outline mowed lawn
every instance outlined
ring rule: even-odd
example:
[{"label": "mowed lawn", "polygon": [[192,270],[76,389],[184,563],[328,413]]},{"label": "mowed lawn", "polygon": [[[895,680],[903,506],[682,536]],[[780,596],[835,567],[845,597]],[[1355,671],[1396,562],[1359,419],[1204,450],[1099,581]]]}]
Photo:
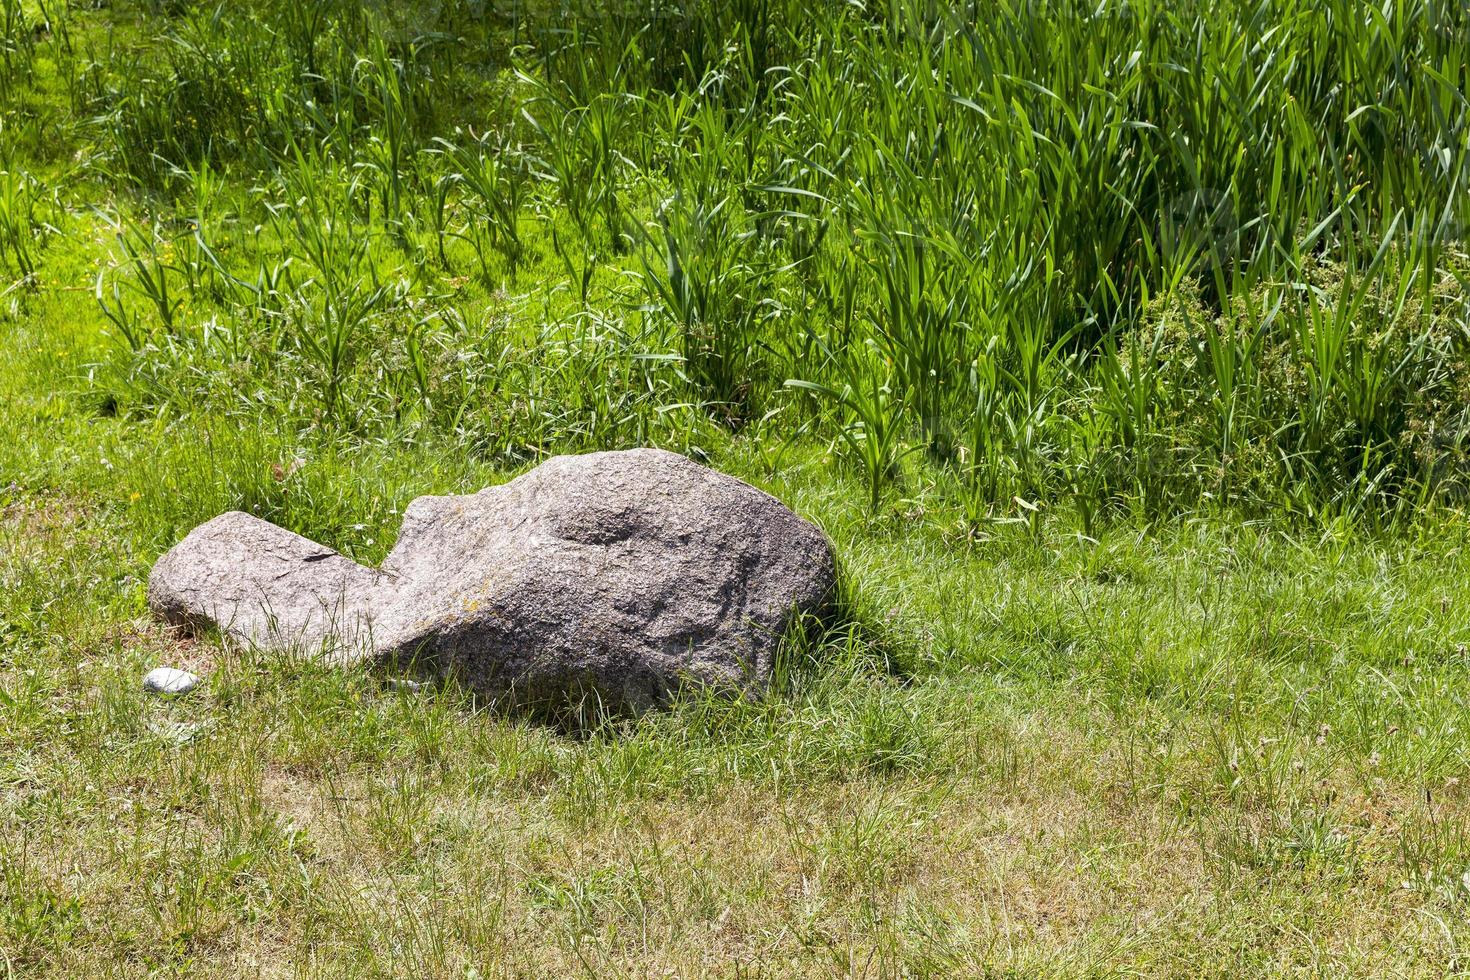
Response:
[{"label": "mowed lawn", "polygon": [[[769,489],[832,534],[844,569],[844,614],[827,634],[792,644],[771,696],[743,704],[692,699],[669,712],[572,735],[484,708],[459,691],[407,694],[372,676],[321,669],[176,635],[149,620],[142,595],[151,561],[194,522],[211,516],[242,481],[269,486],[288,524],[371,558],[386,549],[401,505],[418,493],[473,489],[511,474],[462,464],[447,447],[362,446],[311,459],[281,483],[271,475],[287,444],[224,424],[177,431],[98,417],[86,400],[84,332],[33,322],[6,326],[2,345],[4,513],[0,523],[0,888],[0,950],[10,975],[957,975],[1439,975],[1462,968],[1470,884],[1466,751],[1470,618],[1465,524],[1448,516],[1379,540],[1203,520],[1111,527],[1094,541],[1062,527],[1002,525],[975,539],[917,499],[882,519],[868,516],[860,489],[815,452],[793,454],[772,471],[742,439],[722,443],[713,463]],[[162,663],[204,674],[202,689],[170,703],[142,692],[141,674]]]}]

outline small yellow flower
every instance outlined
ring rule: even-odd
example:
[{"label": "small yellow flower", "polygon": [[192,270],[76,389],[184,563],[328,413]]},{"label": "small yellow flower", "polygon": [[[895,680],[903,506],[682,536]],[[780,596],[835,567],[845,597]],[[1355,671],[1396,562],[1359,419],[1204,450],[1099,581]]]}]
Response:
[{"label": "small yellow flower", "polygon": [[129,499],[131,503],[137,502],[141,497],[141,493],[134,491],[136,492],[132,492]]}]

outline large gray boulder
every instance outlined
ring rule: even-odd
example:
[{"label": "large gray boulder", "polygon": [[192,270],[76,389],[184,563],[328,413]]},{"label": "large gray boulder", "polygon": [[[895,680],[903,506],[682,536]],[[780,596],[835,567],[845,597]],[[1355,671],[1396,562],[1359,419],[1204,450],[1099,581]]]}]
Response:
[{"label": "large gray boulder", "polygon": [[834,579],[833,553],[823,534],[770,495],[670,452],[642,449],[553,458],[513,481],[472,495],[416,498],[406,510],[398,541],[380,569],[366,568],[315,542],[241,512],[226,513],[200,526],[157,562],[149,579],[149,605],[160,617],[189,627],[212,626],[249,645],[349,663],[368,661],[414,662],[422,672],[456,675],[477,690],[529,702],[563,704],[592,696],[608,707],[640,710],[661,703],[686,680],[733,692],[759,692],[769,680],[776,644],[795,613],[818,611],[830,597]]}]

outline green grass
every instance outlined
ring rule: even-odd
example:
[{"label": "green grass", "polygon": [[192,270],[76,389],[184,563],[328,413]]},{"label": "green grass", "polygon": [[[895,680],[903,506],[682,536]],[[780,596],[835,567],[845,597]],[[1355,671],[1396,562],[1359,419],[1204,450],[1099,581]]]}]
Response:
[{"label": "green grass", "polygon": [[[1244,2],[966,5],[731,2],[357,4],[339,0],[82,4],[0,0],[0,959],[5,975],[1404,975],[1470,973],[1470,820],[1467,458],[1470,322],[1470,25],[1462,3]],[[443,689],[431,695],[170,633],[148,617],[143,590],[151,563],[192,525],[243,508],[372,563],[386,554],[408,500],[501,482],[553,453],[664,445],[767,488],[830,533],[842,564],[843,615],[787,642],[770,696],[732,704],[691,693],[670,711],[569,734]],[[201,691],[171,703],[144,696],[141,674],[164,662],[205,674]]]}]

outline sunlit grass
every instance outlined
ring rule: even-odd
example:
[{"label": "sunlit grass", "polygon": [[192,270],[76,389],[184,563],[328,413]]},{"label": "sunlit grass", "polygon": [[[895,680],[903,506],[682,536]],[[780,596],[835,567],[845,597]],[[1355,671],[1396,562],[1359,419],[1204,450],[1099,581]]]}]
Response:
[{"label": "sunlit grass", "polygon": [[[1465,703],[1470,279],[1470,16],[1462,3],[850,3],[773,0],[370,5],[336,0],[82,4],[0,0],[0,960],[7,974],[724,975],[1442,975],[1464,970],[1470,866]],[[373,563],[386,553],[409,499],[499,483],[552,453],[660,444],[753,481],[825,527],[843,568],[840,613],[787,643],[769,698],[732,703],[692,693],[668,712],[572,732],[493,712],[454,688],[428,694],[166,633],[146,616],[142,584],[155,557],[201,520],[241,508]],[[171,703],[145,697],[140,675],[162,662],[205,674],[199,693]]]}]

